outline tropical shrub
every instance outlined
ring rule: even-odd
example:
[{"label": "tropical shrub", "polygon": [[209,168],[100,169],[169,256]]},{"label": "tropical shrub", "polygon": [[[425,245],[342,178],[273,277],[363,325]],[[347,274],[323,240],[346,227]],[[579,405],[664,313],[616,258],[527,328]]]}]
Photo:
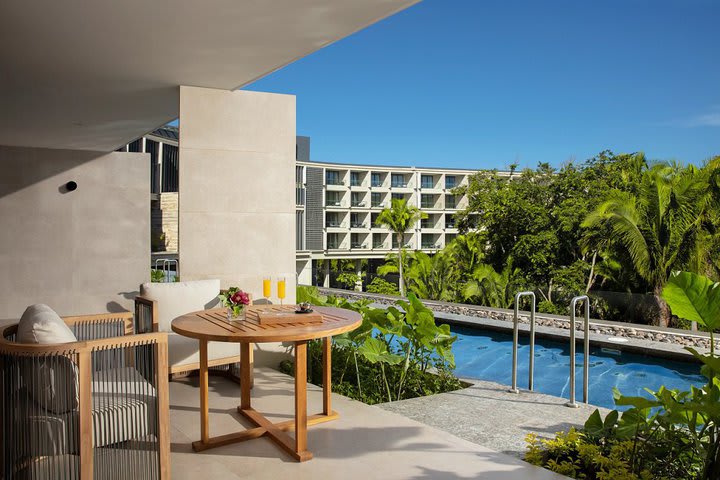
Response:
[{"label": "tropical shrub", "polygon": [[[372,404],[455,390],[462,387],[461,383],[452,373],[454,362],[451,347],[456,338],[451,333],[448,325],[435,325],[433,312],[424,306],[413,294],[409,294],[407,301],[401,300],[386,309],[371,308],[368,301],[351,302],[337,297],[322,297],[313,287],[298,287],[298,301],[351,309],[363,314],[363,322],[359,329],[334,337],[332,349],[332,372],[333,390],[349,397]],[[308,357],[308,382],[322,385],[322,350],[320,342],[311,342]],[[290,361],[280,365],[283,372],[290,373],[294,370]]]},{"label": "tropical shrub", "polygon": [[399,291],[398,286],[394,284],[382,278],[383,277],[376,276],[366,287],[366,291],[370,293],[375,293],[385,295],[399,295]]},{"label": "tropical shrub", "polygon": [[[670,390],[662,387],[657,391],[647,390],[651,398],[622,396],[618,390],[614,390],[615,405],[631,407],[621,414],[617,410],[612,411],[603,419],[597,409],[589,418],[582,429],[558,434],[553,440],[540,440],[534,435],[529,435],[526,461],[572,477],[591,480],[614,478],[641,479],[720,480],[720,358],[714,355],[714,346],[711,340],[711,354],[703,355],[691,348],[687,348],[703,365],[701,372],[709,381],[701,388],[692,387],[690,391]],[[661,294],[675,315],[701,324],[711,332],[720,326],[720,285],[702,276],[687,272],[673,272]]]}]

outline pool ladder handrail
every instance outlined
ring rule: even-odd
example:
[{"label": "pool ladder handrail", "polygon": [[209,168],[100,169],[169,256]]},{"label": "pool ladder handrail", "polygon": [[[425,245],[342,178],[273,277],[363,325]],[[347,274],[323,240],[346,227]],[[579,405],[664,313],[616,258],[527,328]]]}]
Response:
[{"label": "pool ladder handrail", "polygon": [[577,303],[581,301],[585,301],[584,324],[584,349],[583,372],[583,403],[588,404],[588,398],[589,360],[589,321],[590,303],[588,295],[581,295],[573,298],[571,302],[570,339],[570,391],[569,393],[570,401],[565,405],[572,408],[578,408],[579,406],[575,401],[575,345],[576,307]]},{"label": "pool ladder handrail", "polygon": [[536,299],[534,292],[530,291],[522,291],[515,294],[514,318],[513,341],[512,368],[512,388],[507,392],[518,394],[519,390],[517,387],[517,363],[519,335],[519,300],[524,296],[531,296],[530,326],[530,340],[529,369],[528,390],[533,392],[534,380],[534,358],[535,336],[535,321]]},{"label": "pool ladder handrail", "polygon": [[167,283],[171,282],[170,273],[171,272],[170,267],[173,266],[175,267],[175,275],[178,276],[179,274],[179,263],[177,259],[160,258],[155,260],[155,270],[159,270],[163,272],[163,282]]}]

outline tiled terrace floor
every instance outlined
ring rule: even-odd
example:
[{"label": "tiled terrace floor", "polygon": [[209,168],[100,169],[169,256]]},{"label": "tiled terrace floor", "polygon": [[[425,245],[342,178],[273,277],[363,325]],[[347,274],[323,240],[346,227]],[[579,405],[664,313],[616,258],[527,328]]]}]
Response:
[{"label": "tiled terrace floor", "polygon": [[[172,465],[173,479],[219,479],[228,480],[245,478],[262,479],[416,479],[557,480],[565,478],[527,464],[513,457],[494,451],[392,412],[333,395],[333,408],[341,414],[341,419],[308,428],[308,444],[315,457],[307,463],[296,463],[266,437],[197,453],[192,451],[191,442],[199,438],[199,398],[196,377],[171,382],[170,406]],[[252,405],[273,420],[284,420],[293,417],[293,384],[291,378],[269,368],[257,368]],[[239,395],[239,385],[220,377],[210,377],[210,432],[212,436],[233,432],[247,425],[235,411]],[[309,385],[308,396],[309,413],[320,412],[322,401],[320,389]],[[505,428],[499,421],[493,428]]]}]

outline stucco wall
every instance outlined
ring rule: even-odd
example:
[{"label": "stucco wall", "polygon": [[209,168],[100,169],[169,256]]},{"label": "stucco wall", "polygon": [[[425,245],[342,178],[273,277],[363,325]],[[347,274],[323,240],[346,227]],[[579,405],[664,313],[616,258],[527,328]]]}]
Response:
[{"label": "stucco wall", "polygon": [[[94,313],[132,309],[132,294],[142,282],[149,279],[150,249],[149,216],[149,159],[147,154],[135,153],[73,151],[0,146],[0,311],[0,319],[18,318],[29,304],[44,302],[63,315]],[[62,187],[69,181],[75,181],[79,187],[69,193]]]},{"label": "stucco wall", "polygon": [[255,298],[262,298],[262,278],[266,275],[287,277],[287,301],[295,302],[295,96],[245,91],[229,91],[189,87],[180,87],[180,123],[181,127],[179,173],[179,247],[181,280],[219,278],[223,287],[236,286],[253,293]]}]

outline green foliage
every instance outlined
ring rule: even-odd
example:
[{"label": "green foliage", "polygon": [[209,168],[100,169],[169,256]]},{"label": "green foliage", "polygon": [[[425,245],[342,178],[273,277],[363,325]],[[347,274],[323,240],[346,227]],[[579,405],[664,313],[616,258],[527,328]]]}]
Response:
[{"label": "green foliage", "polygon": [[337,281],[341,284],[347,288],[351,289],[355,289],[357,283],[362,281],[365,276],[364,272],[357,273],[353,272],[343,272],[337,276]]},{"label": "green foliage", "polygon": [[[332,374],[334,391],[371,404],[414,397],[458,389],[462,386],[459,381],[451,372],[455,365],[451,347],[456,338],[451,333],[448,325],[435,325],[433,312],[422,304],[413,294],[409,294],[407,301],[402,300],[387,309],[369,308],[369,302],[352,302],[330,296],[323,301],[309,288],[300,286],[298,300],[309,301],[317,305],[329,305],[356,310],[363,315],[362,325],[356,330],[334,337],[332,352],[333,370]],[[312,354],[320,350],[319,346],[311,346],[308,370],[309,381],[322,384],[321,355]],[[288,363],[280,367],[289,373],[292,369]]]},{"label": "green foliage", "polygon": [[720,282],[714,282],[708,278],[691,272],[674,272],[663,290],[662,295],[674,314],[690,321],[694,321],[704,326],[712,331],[720,328]]},{"label": "green foliage", "polygon": [[151,269],[151,282],[163,282],[165,278],[165,272],[161,270],[155,269]]},{"label": "green foliage", "polygon": [[398,287],[394,284],[385,280],[381,277],[375,277],[366,287],[366,291],[370,293],[375,293],[385,295],[399,295]]},{"label": "green foliage", "polygon": [[713,355],[702,355],[692,349],[687,349],[703,363],[702,373],[708,378],[707,384],[701,388],[692,387],[690,391],[671,390],[662,387],[657,391],[649,391],[651,398],[623,396],[615,389],[614,396],[617,405],[631,407],[624,412],[612,411],[603,419],[597,409],[587,420],[582,430],[559,433],[554,440],[538,440],[535,435],[528,436],[527,461],[576,478],[599,479],[603,478],[709,480],[720,479],[720,358]]}]

